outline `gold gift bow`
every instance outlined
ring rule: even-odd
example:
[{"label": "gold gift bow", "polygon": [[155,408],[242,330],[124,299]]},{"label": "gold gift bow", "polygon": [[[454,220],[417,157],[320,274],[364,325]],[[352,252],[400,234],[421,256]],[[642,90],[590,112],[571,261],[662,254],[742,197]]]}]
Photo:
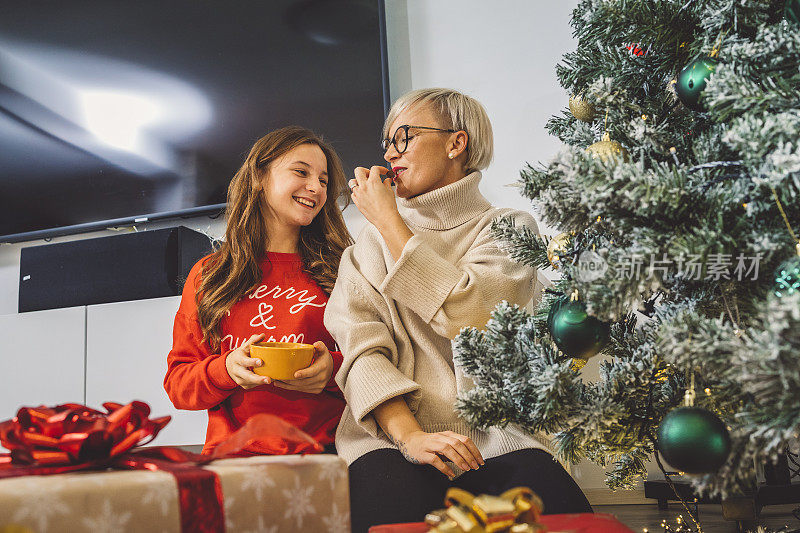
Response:
[{"label": "gold gift bow", "polygon": [[444,533],[538,533],[546,530],[538,521],[543,509],[543,501],[528,487],[516,487],[506,491],[499,496],[483,495],[474,496],[467,491],[457,488],[449,488],[445,497],[446,508],[426,515],[425,523],[433,527],[428,532]]}]

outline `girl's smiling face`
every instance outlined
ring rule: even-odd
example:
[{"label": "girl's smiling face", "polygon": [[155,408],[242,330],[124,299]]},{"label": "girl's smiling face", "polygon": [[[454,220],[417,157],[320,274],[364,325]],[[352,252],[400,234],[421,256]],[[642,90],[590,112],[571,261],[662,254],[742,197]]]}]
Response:
[{"label": "girl's smiling face", "polygon": [[303,144],[291,150],[270,164],[263,183],[263,188],[267,220],[272,224],[279,224],[286,227],[299,229],[300,227],[309,225],[321,210],[327,199],[328,170],[326,156],[320,147],[314,144]]}]

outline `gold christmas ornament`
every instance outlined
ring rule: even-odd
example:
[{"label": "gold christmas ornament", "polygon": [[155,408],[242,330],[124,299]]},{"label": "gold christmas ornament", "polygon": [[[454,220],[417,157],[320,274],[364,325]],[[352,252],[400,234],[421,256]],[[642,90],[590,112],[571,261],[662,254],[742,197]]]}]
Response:
[{"label": "gold christmas ornament", "polygon": [[586,150],[595,157],[599,157],[602,161],[607,162],[609,159],[614,158],[621,157],[623,161],[627,162],[629,159],[628,151],[617,141],[612,141],[608,132],[605,132],[601,140],[589,146]]},{"label": "gold christmas ornament", "polygon": [[570,365],[571,370],[575,372],[579,372],[586,364],[588,360],[584,359],[573,358]]},{"label": "gold christmas ornament", "polygon": [[578,119],[585,122],[592,122],[596,113],[595,107],[590,102],[579,95],[572,95],[569,100],[569,108],[571,113]]},{"label": "gold christmas ornament", "polygon": [[562,233],[550,239],[547,246],[547,259],[556,270],[558,268],[557,263],[562,255],[566,253],[570,238],[570,233]]}]

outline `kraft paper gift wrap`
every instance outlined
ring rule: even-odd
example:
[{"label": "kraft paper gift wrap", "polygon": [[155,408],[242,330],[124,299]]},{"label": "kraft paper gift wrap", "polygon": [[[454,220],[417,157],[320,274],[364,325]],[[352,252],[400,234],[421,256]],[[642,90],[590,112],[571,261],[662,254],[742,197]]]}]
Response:
[{"label": "kraft paper gift wrap", "polygon": [[[177,486],[174,476],[168,472],[136,471],[79,472],[45,476],[28,476],[0,480],[0,531],[9,527],[20,526],[36,533],[167,532],[180,532],[180,520]],[[296,532],[301,531],[350,532],[349,488],[346,463],[336,455],[320,454],[316,455],[262,456],[219,460],[204,467],[215,472],[220,478],[224,500],[225,525],[228,532]]]}]

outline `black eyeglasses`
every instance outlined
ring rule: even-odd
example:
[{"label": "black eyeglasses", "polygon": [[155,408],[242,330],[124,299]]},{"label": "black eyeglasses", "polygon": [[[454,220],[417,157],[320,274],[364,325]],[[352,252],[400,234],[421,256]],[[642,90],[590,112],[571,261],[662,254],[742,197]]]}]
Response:
[{"label": "black eyeglasses", "polygon": [[385,138],[381,141],[381,146],[384,152],[388,149],[390,145],[394,145],[397,152],[401,153],[405,152],[408,146],[408,140],[414,136],[409,137],[409,130],[410,128],[442,132],[454,133],[459,130],[409,125],[400,125],[395,131],[391,139]]}]

